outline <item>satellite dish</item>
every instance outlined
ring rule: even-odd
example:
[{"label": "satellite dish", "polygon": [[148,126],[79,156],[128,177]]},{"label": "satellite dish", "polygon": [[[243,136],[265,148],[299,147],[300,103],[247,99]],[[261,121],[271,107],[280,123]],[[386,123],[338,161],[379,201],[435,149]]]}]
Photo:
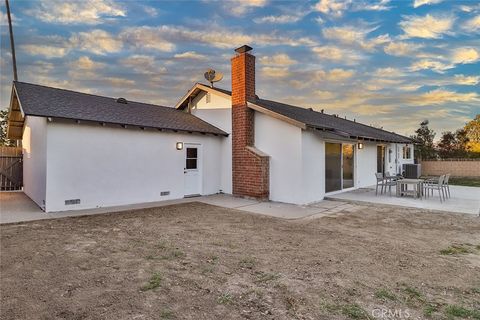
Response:
[{"label": "satellite dish", "polygon": [[210,82],[212,88],[214,82],[217,82],[223,79],[223,74],[212,69],[208,69],[204,74],[205,79]]}]

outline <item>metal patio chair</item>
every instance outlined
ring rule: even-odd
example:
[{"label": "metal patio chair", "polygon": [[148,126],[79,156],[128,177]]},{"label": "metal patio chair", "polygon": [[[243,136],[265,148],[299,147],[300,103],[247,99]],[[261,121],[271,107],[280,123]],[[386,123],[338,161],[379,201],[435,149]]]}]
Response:
[{"label": "metal patio chair", "polygon": [[424,185],[424,194],[427,198],[430,194],[430,190],[431,192],[432,197],[433,195],[435,190],[438,190],[440,200],[442,203],[444,199],[445,201],[444,189],[444,185],[445,175],[441,175],[441,176],[437,178],[433,178],[425,181],[423,185]]},{"label": "metal patio chair", "polygon": [[445,190],[445,195],[449,194],[448,195],[448,198],[452,197],[450,195],[449,183],[449,179],[451,174],[446,174],[445,177],[443,185],[443,187]]}]

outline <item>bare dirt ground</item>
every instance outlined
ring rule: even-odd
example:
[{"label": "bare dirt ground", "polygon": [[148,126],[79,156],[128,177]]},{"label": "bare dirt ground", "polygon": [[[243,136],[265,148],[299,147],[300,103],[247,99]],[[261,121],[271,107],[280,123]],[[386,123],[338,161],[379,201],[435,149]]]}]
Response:
[{"label": "bare dirt ground", "polygon": [[347,212],[314,220],[287,221],[198,203],[191,203],[158,208],[120,213],[41,221],[1,226],[1,288],[1,319],[375,319],[480,319],[480,217],[465,215],[422,212],[416,209],[371,207],[354,213]]}]

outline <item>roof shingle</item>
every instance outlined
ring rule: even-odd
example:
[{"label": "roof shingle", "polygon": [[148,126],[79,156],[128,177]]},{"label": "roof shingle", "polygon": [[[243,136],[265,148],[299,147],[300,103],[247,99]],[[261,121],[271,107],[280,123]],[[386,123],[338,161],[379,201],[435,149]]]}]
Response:
[{"label": "roof shingle", "polygon": [[155,128],[190,132],[207,133],[227,136],[227,133],[193,115],[173,108],[137,102],[129,101],[125,104],[116,102],[116,98],[105,97],[22,82],[16,81],[14,85],[23,111],[26,115],[101,122],[116,124]]}]

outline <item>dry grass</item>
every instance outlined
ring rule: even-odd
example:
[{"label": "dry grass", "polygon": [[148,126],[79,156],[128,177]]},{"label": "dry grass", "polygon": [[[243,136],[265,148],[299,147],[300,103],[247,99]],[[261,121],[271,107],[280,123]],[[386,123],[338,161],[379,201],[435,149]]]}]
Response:
[{"label": "dry grass", "polygon": [[[413,209],[369,207],[363,211],[353,213],[343,212],[335,216],[305,221],[286,221],[198,203],[191,203],[166,207],[130,212],[43,221],[1,226],[0,259],[1,319],[316,319],[370,319],[376,309],[408,311],[412,318],[478,319],[480,295],[480,219],[474,216],[422,212]],[[470,252],[457,252],[458,243]]]}]

